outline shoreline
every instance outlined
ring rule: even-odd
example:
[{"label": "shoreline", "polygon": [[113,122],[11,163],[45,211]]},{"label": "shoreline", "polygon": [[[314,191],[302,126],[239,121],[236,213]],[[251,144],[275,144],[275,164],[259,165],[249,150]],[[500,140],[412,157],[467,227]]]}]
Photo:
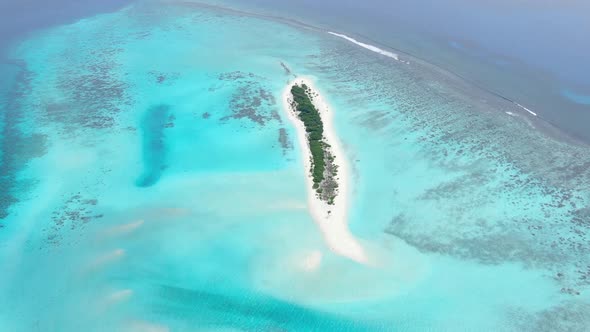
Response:
[{"label": "shoreline", "polygon": [[[368,264],[369,261],[365,250],[348,229],[348,211],[349,175],[347,161],[339,142],[333,124],[333,112],[316,87],[313,81],[309,77],[301,76],[289,81],[282,94],[283,108],[292,124],[296,129],[299,146],[301,150],[302,159],[305,172],[308,206],[309,211],[330,250],[337,254],[362,264]],[[291,94],[291,88],[296,85],[306,84],[312,92],[312,102],[318,111],[323,124],[325,141],[331,146],[331,153],[335,158],[334,163],[338,168],[338,175],[336,179],[338,184],[338,194],[334,200],[334,204],[330,205],[326,202],[320,199],[313,188],[313,179],[309,171],[311,167],[311,153],[304,125],[295,112],[292,106],[293,98]]]}]

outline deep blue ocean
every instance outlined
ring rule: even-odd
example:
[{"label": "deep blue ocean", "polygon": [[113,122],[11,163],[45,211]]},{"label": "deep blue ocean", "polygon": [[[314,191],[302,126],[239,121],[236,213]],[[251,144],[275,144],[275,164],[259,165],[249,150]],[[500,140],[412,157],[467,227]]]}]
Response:
[{"label": "deep blue ocean", "polygon": [[514,1],[504,0],[489,2],[458,0],[437,1],[425,0],[314,1],[310,0],[287,1],[257,0],[248,1],[234,0],[217,0],[218,3],[227,3],[254,10],[294,18],[318,26],[339,31],[363,40],[409,53],[462,77],[474,84],[515,101],[533,110],[545,120],[579,139],[590,142],[590,132],[587,125],[590,121],[590,81],[587,74],[590,70],[590,45],[588,41],[590,4],[585,1],[571,1],[560,3],[548,1]]},{"label": "deep blue ocean", "polygon": [[[2,58],[0,99],[0,331],[587,331],[590,327],[590,91],[586,19],[587,3],[518,2],[474,3],[463,1],[321,1],[221,1],[202,3],[187,1],[56,1],[50,5],[34,1],[0,4]],[[294,75],[310,76],[333,110],[335,127],[350,167],[349,228],[375,258],[375,264],[362,265],[335,254],[328,247],[307,209],[306,177],[295,129],[286,117],[280,95]],[[321,258],[315,271],[305,268],[310,253]],[[362,46],[362,42],[398,55],[389,57]],[[348,35],[356,43],[328,32]]]}]

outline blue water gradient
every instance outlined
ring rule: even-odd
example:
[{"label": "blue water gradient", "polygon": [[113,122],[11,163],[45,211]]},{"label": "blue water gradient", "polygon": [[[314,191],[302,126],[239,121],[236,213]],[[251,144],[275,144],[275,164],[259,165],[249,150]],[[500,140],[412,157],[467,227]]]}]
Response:
[{"label": "blue water gradient", "polygon": [[573,103],[560,92],[564,89],[577,86],[583,91],[590,89],[590,81],[586,73],[590,71],[590,63],[585,55],[590,54],[590,43],[586,42],[590,31],[590,24],[586,14],[590,9],[588,2],[575,0],[566,4],[532,0],[518,1],[502,0],[490,2],[458,0],[437,1],[427,0],[375,0],[357,1],[349,0],[301,1],[279,0],[200,0],[205,2],[238,7],[248,11],[263,12],[271,15],[293,18],[312,25],[346,34],[364,42],[415,56],[463,78],[472,84],[505,97],[531,109],[546,121],[580,140],[590,143],[590,132],[587,125],[590,121],[589,105]]},{"label": "blue water gradient", "polygon": [[[507,100],[481,90],[432,65],[405,55],[404,62],[385,57],[319,30],[292,22],[190,3],[149,2],[44,30],[14,45],[10,52],[12,83],[3,85],[1,132],[2,199],[0,206],[0,331],[276,331],[446,331],[469,330],[510,331],[586,331],[590,325],[590,270],[589,221],[590,215],[590,148],[568,138]],[[362,266],[330,252],[309,214],[302,162],[294,130],[282,110],[281,93],[292,74],[312,76],[334,110],[336,128],[351,166],[350,227],[378,263]],[[317,270],[306,270],[306,258],[318,252],[322,258]]]}]

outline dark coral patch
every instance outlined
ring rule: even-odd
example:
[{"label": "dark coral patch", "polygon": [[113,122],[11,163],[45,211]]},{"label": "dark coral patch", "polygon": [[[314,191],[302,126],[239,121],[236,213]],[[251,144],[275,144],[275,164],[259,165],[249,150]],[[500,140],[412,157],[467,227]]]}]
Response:
[{"label": "dark coral patch", "polygon": [[159,85],[168,85],[168,86],[173,84],[177,81],[181,74],[177,73],[166,73],[158,71],[150,71],[148,74],[153,81]]},{"label": "dark coral patch", "polygon": [[103,129],[115,126],[117,114],[121,112],[124,107],[131,105],[132,101],[131,97],[127,95],[128,84],[119,79],[118,70],[120,66],[115,57],[123,50],[115,47],[110,47],[91,52],[87,55],[73,54],[74,50],[67,50],[63,56],[71,58],[82,57],[82,64],[78,66],[65,66],[59,68],[57,88],[64,92],[64,100],[57,102],[47,102],[44,106],[44,118],[48,121],[61,123],[65,129],[64,134],[70,134],[82,128]]},{"label": "dark coral patch", "polygon": [[63,228],[71,230],[69,231],[74,231],[78,229],[83,229],[85,225],[95,220],[102,218],[103,214],[97,213],[95,210],[98,203],[98,199],[85,199],[80,191],[72,195],[67,200],[63,201],[63,205],[52,213],[51,218],[52,223],[49,224],[49,228],[47,230],[47,245],[52,246],[57,246],[61,245],[64,238]]},{"label": "dark coral patch", "polygon": [[283,155],[284,155],[288,152],[286,151],[293,149],[293,145],[288,135],[288,133],[285,128],[280,128],[279,131],[279,135],[278,140],[283,151]]},{"label": "dark coral patch", "polygon": [[235,72],[221,74],[218,78],[221,81],[231,81],[238,86],[232,95],[229,104],[231,114],[223,117],[219,120],[224,121],[232,119],[238,120],[243,119],[247,119],[263,127],[268,122],[273,120],[280,121],[280,117],[275,107],[276,101],[273,95],[268,91],[264,87],[260,82],[263,79],[251,73]]},{"label": "dark coral patch", "polygon": [[47,149],[47,139],[45,135],[34,133],[26,133],[21,128],[21,123],[26,120],[24,116],[28,114],[23,103],[30,90],[30,81],[33,75],[26,68],[24,63],[16,62],[20,70],[17,75],[15,83],[4,100],[0,104],[0,108],[4,110],[0,114],[0,146],[2,150],[0,154],[0,220],[5,219],[10,213],[9,208],[14,204],[20,201],[30,190],[34,181],[30,179],[19,179],[17,175],[28,163],[31,159],[43,156]]}]

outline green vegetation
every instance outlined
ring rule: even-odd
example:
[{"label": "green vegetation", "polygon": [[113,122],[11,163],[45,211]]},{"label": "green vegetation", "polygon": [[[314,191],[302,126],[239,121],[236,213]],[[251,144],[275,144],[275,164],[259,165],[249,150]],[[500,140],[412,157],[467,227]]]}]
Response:
[{"label": "green vegetation", "polygon": [[325,152],[323,138],[323,124],[319,112],[314,106],[307,93],[308,88],[304,83],[301,87],[296,85],[293,86],[291,90],[299,117],[304,124],[308,136],[308,140],[312,157],[312,168],[311,172],[314,184],[314,189],[318,189],[320,184],[324,180],[325,162]]},{"label": "green vegetation", "polygon": [[337,184],[334,178],[337,172],[337,168],[334,164],[334,159],[329,150],[330,146],[324,142],[324,138],[323,134],[324,130],[323,125],[319,111],[315,107],[310,97],[310,90],[304,83],[300,86],[294,85],[291,90],[294,100],[294,105],[299,118],[303,122],[306,132],[311,154],[312,164],[310,172],[314,183],[313,187],[320,198],[332,205],[336,196]]}]

